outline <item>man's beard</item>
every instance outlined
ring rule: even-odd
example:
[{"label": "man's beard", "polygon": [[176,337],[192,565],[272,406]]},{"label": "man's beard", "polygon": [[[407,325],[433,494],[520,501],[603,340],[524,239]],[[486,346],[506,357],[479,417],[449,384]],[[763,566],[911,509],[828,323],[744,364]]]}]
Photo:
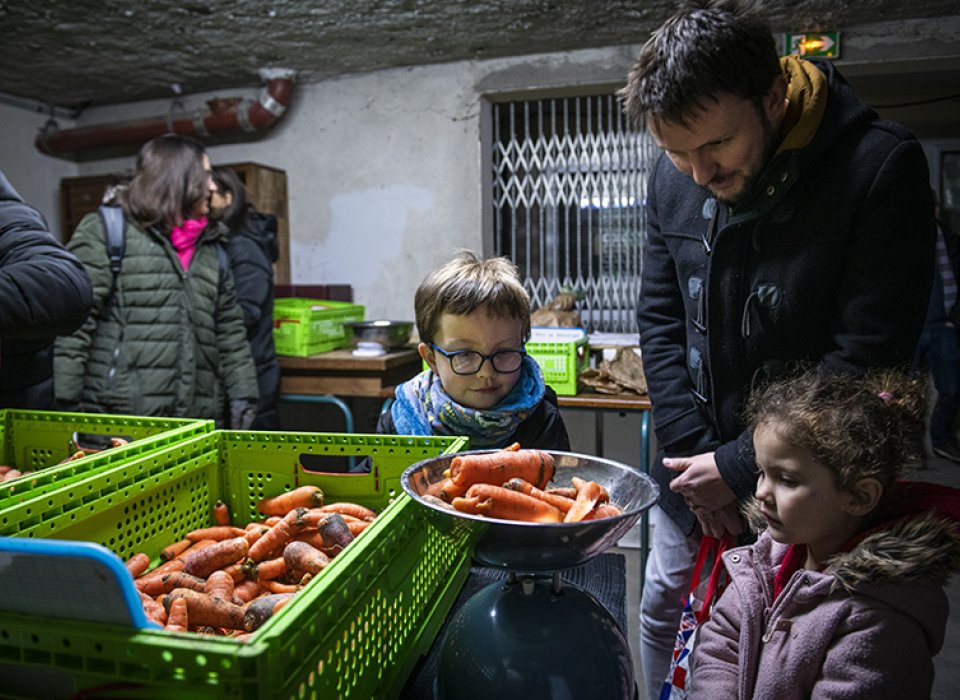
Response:
[{"label": "man's beard", "polygon": [[751,169],[746,171],[743,188],[731,197],[725,198],[712,192],[719,202],[731,207],[735,207],[748,201],[754,194],[757,184],[773,156],[778,144],[773,126],[762,110],[758,109],[759,120],[763,131],[763,151],[754,168],[752,163]]}]

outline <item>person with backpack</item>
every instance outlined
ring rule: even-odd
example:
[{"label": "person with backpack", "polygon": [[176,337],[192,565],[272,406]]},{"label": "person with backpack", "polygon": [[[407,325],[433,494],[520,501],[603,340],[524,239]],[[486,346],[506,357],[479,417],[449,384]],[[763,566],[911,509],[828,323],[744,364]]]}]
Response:
[{"label": "person with backpack", "polygon": [[[83,218],[67,246],[84,264],[94,285],[94,304],[89,318],[76,333],[56,340],[54,381],[57,404],[61,409],[136,415],[207,418],[232,429],[249,429],[255,419],[258,396],[256,374],[232,277],[224,263],[217,232],[207,225],[210,195],[214,189],[209,158],[199,142],[169,133],[142,146],[131,181],[119,195],[121,210],[106,208]],[[117,221],[122,214],[121,240],[108,242],[106,222]]]},{"label": "person with backpack", "polygon": [[211,194],[210,219],[220,222],[226,238],[226,248],[256,369],[260,395],[256,419],[252,427],[258,430],[279,430],[278,400],[280,391],[281,373],[275,350],[273,330],[274,280],[273,264],[278,258],[277,218],[272,214],[258,212],[247,196],[243,183],[232,168],[215,168],[212,175],[217,189]]}]

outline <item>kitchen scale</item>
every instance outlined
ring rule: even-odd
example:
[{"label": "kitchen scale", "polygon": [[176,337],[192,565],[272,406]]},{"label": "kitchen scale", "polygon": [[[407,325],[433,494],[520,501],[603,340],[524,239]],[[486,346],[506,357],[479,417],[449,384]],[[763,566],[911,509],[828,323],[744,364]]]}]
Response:
[{"label": "kitchen scale", "polygon": [[467,529],[475,539],[474,559],[479,564],[504,570],[505,578],[478,591],[451,617],[441,641],[437,677],[434,682],[434,700],[459,700],[475,698],[548,698],[560,700],[592,697],[633,699],[639,696],[628,642],[615,618],[593,595],[561,579],[561,571],[585,563],[617,543],[656,501],[660,490],[652,478],[627,465],[605,459],[573,453],[549,451],[554,457],[556,472],[550,485],[569,486],[573,476],[598,482],[607,489],[611,501],[624,511],[620,516],[584,522],[547,524],[507,521],[465,514],[419,499],[431,484],[440,481],[456,455],[446,455],[418,462],[407,469],[401,478],[402,488],[427,510],[431,524],[443,533],[458,537]]}]

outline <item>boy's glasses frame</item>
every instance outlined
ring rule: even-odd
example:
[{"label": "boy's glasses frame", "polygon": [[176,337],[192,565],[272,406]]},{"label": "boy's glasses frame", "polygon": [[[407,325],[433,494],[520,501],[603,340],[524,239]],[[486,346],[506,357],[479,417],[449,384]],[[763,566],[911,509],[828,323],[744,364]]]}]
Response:
[{"label": "boy's glasses frame", "polygon": [[[509,374],[521,370],[523,359],[527,354],[524,350],[500,350],[494,353],[487,355],[471,350],[447,351],[431,342],[430,347],[439,353],[450,361],[451,370],[456,374],[462,376],[468,376],[476,374],[480,371],[484,363],[489,360],[494,370],[501,374]],[[498,357],[503,363],[508,355],[510,359],[506,361],[511,365],[515,362],[517,366],[502,370],[498,363]]]}]

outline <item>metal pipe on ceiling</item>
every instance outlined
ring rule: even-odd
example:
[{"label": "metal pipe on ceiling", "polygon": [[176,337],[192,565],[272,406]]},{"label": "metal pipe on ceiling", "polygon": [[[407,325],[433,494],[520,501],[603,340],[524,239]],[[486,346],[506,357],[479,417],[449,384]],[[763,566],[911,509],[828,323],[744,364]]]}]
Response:
[{"label": "metal pipe on ceiling", "polygon": [[125,146],[139,145],[165,133],[173,133],[203,139],[208,137],[258,132],[272,126],[285,112],[290,103],[293,90],[293,71],[283,69],[260,72],[267,84],[256,101],[238,97],[208,100],[206,109],[177,115],[173,114],[136,120],[59,130],[51,121],[35,137],[35,146],[39,151],[52,156],[74,159],[85,153]]}]

